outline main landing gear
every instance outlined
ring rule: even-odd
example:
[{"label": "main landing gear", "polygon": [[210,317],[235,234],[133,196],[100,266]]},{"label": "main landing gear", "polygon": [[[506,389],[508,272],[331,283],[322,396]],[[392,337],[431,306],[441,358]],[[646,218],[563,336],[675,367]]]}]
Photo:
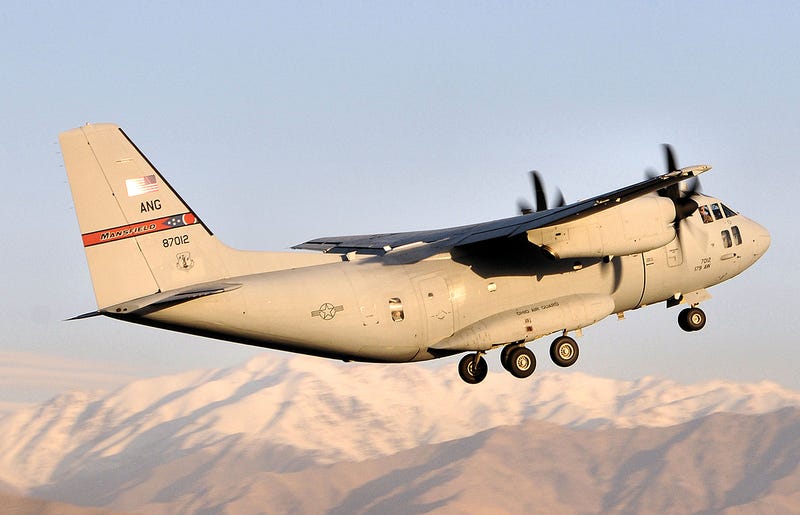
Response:
[{"label": "main landing gear", "polygon": [[488,372],[488,366],[481,352],[473,354],[467,354],[460,360],[458,368],[460,377],[466,382],[470,384],[476,384],[482,381],[486,376]]},{"label": "main landing gear", "polygon": [[569,367],[575,363],[579,354],[579,349],[576,341],[568,336],[562,336],[553,341],[550,348],[550,355],[553,362],[560,367]]},{"label": "main landing gear", "polygon": [[702,330],[706,323],[706,314],[699,308],[695,306],[680,311],[678,318],[678,325],[685,331],[690,332]]},{"label": "main landing gear", "polygon": [[500,358],[502,366],[514,376],[520,378],[524,378],[528,377],[534,372],[536,365],[536,359],[533,353],[527,347],[521,346],[507,345],[502,349]]},{"label": "main landing gear", "polygon": [[[533,374],[536,367],[536,359],[532,351],[521,344],[508,344],[503,347],[500,354],[500,362],[507,371],[517,378],[526,378]],[[488,367],[481,351],[473,354],[467,354],[460,360],[458,368],[460,377],[467,383],[474,384],[481,382],[486,376],[488,372]],[[553,362],[560,367],[568,367],[574,364],[578,357],[579,349],[575,340],[569,336],[563,335],[554,340],[550,347],[550,355]]]}]

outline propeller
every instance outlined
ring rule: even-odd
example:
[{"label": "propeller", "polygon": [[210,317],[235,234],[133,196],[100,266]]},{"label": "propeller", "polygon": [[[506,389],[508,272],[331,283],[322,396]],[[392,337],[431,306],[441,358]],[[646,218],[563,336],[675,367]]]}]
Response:
[{"label": "propeller", "polygon": [[[548,209],[547,201],[542,179],[540,175],[537,171],[531,171],[529,174],[532,183],[536,205],[535,212],[544,211]],[[521,199],[517,203],[518,210],[523,215],[534,213],[534,209],[527,200]],[[554,203],[554,207],[561,207],[565,205],[565,200],[561,191],[557,187],[556,191],[557,195]]]},{"label": "propeller", "polygon": [[[698,207],[697,203],[691,199],[692,195],[701,191],[700,183],[698,177],[692,177],[691,179],[665,187],[657,191],[660,196],[670,198],[675,205],[676,213],[675,223],[690,216]],[[673,149],[669,144],[663,144],[663,148],[667,167],[667,173],[679,170]],[[647,175],[653,177],[651,170],[647,170]]]},{"label": "propeller", "polygon": [[[700,181],[696,176],[690,179],[661,189],[656,192],[661,196],[671,199],[674,203],[676,214],[674,221],[674,227],[679,244],[681,240],[681,232],[684,230],[691,232],[691,226],[680,222],[695,212],[699,206],[691,197],[696,193],[701,191]],[[669,144],[663,144],[663,148],[668,170],[670,172],[679,170],[673,149]]]}]

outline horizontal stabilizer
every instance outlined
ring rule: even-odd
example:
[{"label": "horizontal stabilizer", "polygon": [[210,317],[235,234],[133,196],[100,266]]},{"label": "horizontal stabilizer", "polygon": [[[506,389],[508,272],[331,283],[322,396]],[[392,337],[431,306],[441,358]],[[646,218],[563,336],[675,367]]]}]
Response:
[{"label": "horizontal stabilizer", "polygon": [[[239,288],[242,284],[223,282],[213,282],[165,292],[161,292],[131,300],[102,310],[101,314],[133,314],[146,308],[151,308],[159,305],[181,303],[201,297],[207,296],[234,290]],[[79,318],[86,317],[82,314]]]},{"label": "horizontal stabilizer", "polygon": [[90,312],[79,315],[66,319],[66,321],[78,320],[88,318],[99,316],[103,315],[103,313],[99,311],[92,311],[94,312]]}]

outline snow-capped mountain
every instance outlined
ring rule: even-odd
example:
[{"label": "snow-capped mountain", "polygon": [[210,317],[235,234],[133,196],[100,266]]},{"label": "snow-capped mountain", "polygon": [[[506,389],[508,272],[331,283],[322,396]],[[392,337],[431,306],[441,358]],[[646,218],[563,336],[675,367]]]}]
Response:
[{"label": "snow-capped mountain", "polygon": [[[0,419],[0,479],[23,491],[105,472],[107,480],[123,484],[152,468],[201,452],[225,453],[258,460],[262,470],[291,471],[314,465],[376,458],[423,445],[465,437],[492,427],[517,424],[531,418],[573,428],[592,429],[601,427],[670,426],[717,412],[758,414],[800,404],[800,394],[769,382],[746,384],[716,381],[686,386],[664,379],[646,378],[631,382],[599,378],[572,372],[544,372],[524,382],[502,372],[493,373],[478,387],[462,383],[449,367],[430,368],[417,365],[344,364],[302,356],[286,357],[267,352],[237,367],[185,373],[136,381],[112,393],[66,392],[37,407],[25,408]],[[122,473],[120,463],[128,465]]]}]

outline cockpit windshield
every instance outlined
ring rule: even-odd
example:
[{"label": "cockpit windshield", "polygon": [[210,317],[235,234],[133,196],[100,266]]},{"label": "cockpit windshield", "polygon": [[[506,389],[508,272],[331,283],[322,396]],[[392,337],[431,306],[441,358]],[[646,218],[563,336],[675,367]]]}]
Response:
[{"label": "cockpit windshield", "polygon": [[734,211],[724,204],[722,204],[722,208],[724,212],[726,217],[731,217],[737,215],[738,213]]},{"label": "cockpit windshield", "polygon": [[720,203],[711,203],[713,204],[699,206],[698,211],[703,222],[704,223],[711,223],[716,220],[720,220],[724,218],[729,218],[737,215],[737,213],[724,204]]}]

